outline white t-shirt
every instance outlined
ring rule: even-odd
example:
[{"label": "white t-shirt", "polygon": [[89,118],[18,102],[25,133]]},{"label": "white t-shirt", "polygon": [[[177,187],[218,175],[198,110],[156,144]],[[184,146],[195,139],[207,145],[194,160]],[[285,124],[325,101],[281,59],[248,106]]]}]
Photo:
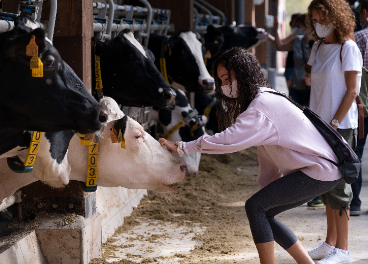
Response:
[{"label": "white t-shirt", "polygon": [[[340,59],[341,44],[326,44],[323,42],[319,47],[320,41],[314,43],[308,63],[312,67],[311,74],[311,84],[310,109],[316,113],[325,121],[330,123],[338,109],[347,90],[344,72],[347,71],[358,71],[357,89],[358,93],[360,91],[362,64],[362,55],[355,42],[349,39],[342,47],[341,58],[342,56],[342,62]],[[355,100],[338,128],[342,129],[357,128],[358,126],[358,109]]]}]

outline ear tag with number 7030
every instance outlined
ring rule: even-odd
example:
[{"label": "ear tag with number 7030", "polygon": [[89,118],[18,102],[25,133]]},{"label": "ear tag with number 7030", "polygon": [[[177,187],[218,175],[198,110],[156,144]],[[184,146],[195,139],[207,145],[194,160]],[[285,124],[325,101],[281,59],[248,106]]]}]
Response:
[{"label": "ear tag with number 7030", "polygon": [[26,50],[26,55],[28,56],[32,56],[30,63],[30,68],[32,71],[32,77],[43,77],[43,64],[39,57],[38,56],[38,46],[35,41],[35,36],[33,35],[31,40],[29,44],[27,45]]}]

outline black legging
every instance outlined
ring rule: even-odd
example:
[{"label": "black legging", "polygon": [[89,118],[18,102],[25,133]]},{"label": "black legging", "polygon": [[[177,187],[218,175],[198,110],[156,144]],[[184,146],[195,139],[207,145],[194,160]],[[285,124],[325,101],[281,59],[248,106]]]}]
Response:
[{"label": "black legging", "polygon": [[250,226],[255,244],[275,241],[286,250],[296,243],[298,239],[295,235],[289,228],[274,217],[278,214],[289,209],[299,206],[309,201],[313,198],[332,190],[336,185],[338,181],[322,181],[316,180],[308,176],[300,171],[298,171],[282,177],[274,181],[253,195],[245,204],[245,209],[249,220]]}]

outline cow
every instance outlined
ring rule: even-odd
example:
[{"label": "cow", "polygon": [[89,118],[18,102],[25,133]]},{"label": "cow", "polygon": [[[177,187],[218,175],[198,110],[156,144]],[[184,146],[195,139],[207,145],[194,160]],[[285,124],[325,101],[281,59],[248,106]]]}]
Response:
[{"label": "cow", "polygon": [[113,98],[120,104],[124,106],[133,106],[137,107],[152,106],[163,108],[171,106],[175,98],[175,94],[156,67],[154,63],[154,57],[152,53],[138,42],[134,37],[133,33],[128,29],[124,29],[118,36],[111,40],[105,42],[97,41],[95,49],[96,55],[100,56],[101,64],[101,70],[103,90],[103,94]]},{"label": "cow", "polygon": [[[186,170],[183,162],[161,147],[159,143],[147,133],[143,129],[137,122],[123,114],[113,100],[106,98],[102,100],[102,104],[107,101],[110,107],[104,107],[109,114],[108,125],[93,135],[99,139],[98,174],[97,182],[98,186],[111,187],[116,187],[120,186],[128,188],[162,191],[171,191],[170,185],[183,179]],[[63,131],[44,135],[49,140],[42,140],[37,158],[32,173],[18,174],[13,172],[8,167],[5,159],[0,159],[0,201],[14,193],[17,189],[39,180],[53,187],[63,187],[71,180],[86,182],[88,154],[88,146],[80,145],[80,138],[71,131]],[[126,143],[126,149],[121,148],[121,143],[111,143],[111,129],[115,129],[117,122],[122,130],[122,134]],[[27,150],[18,151],[19,158],[23,161],[27,154]],[[58,141],[55,150],[49,144],[54,141]],[[62,165],[56,168],[55,162]],[[66,153],[65,146],[69,149]]]},{"label": "cow", "polygon": [[190,92],[199,92],[212,93],[214,90],[214,80],[208,72],[204,63],[203,56],[202,46],[201,42],[197,39],[197,35],[193,32],[189,30],[181,30],[178,35],[169,38],[152,34],[150,36],[148,47],[153,53],[156,59],[156,66],[160,69],[160,57],[164,56],[165,57],[168,80],[171,81],[171,86],[175,88]]},{"label": "cow", "polygon": [[[75,130],[82,133],[89,133],[100,129],[107,117],[98,103],[89,92],[83,83],[69,66],[63,61],[58,52],[46,38],[44,29],[38,28],[34,29],[28,26],[34,23],[25,17],[18,17],[15,21],[15,28],[10,31],[0,34],[0,133],[7,133],[7,129],[46,131],[52,132],[64,130]],[[38,47],[38,57],[43,64],[43,77],[32,77],[32,71],[30,67],[31,56],[27,56],[26,48],[33,37]]]},{"label": "cow", "polygon": [[205,127],[205,131],[210,135],[213,135],[220,132],[219,129],[219,125],[217,121],[216,110],[217,105],[216,103],[216,99],[211,95],[196,93],[195,98],[195,105],[199,115],[204,115],[207,110],[205,109],[210,108],[209,113],[206,117]]},{"label": "cow", "polygon": [[[171,136],[166,138],[172,141],[183,141],[187,142],[190,141],[195,140],[204,135],[204,130],[203,123],[201,119],[194,111],[191,107],[185,94],[182,90],[174,89],[176,94],[175,105],[170,109],[163,109],[153,108],[150,117],[150,121],[155,121],[162,126],[164,136],[165,135],[169,135],[168,132],[176,125],[182,120],[185,121],[185,125],[181,127],[170,135]],[[187,168],[187,176],[197,175],[200,161],[201,153],[194,153],[192,154],[183,156],[181,159],[185,164]]]},{"label": "cow", "polygon": [[207,31],[204,35],[205,45],[206,50],[210,52],[212,58],[208,61],[209,65],[221,55],[225,51],[230,49],[234,47],[242,47],[247,49],[254,45],[258,42],[258,37],[257,39],[258,32],[256,28],[251,26],[246,25],[232,26],[228,26],[216,27],[212,25],[207,26]]}]

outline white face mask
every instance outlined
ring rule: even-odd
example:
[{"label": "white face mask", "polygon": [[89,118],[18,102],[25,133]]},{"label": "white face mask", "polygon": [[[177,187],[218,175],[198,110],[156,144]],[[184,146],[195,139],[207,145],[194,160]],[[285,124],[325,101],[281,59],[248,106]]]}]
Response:
[{"label": "white face mask", "polygon": [[314,25],[316,32],[317,36],[320,38],[324,38],[328,36],[332,33],[333,29],[333,25],[331,22],[328,26],[322,25],[317,22]]},{"label": "white face mask", "polygon": [[230,84],[221,86],[222,92],[223,92],[225,96],[232,98],[237,98],[238,94],[237,93],[237,81],[235,80],[231,83],[231,87],[230,88]]}]

